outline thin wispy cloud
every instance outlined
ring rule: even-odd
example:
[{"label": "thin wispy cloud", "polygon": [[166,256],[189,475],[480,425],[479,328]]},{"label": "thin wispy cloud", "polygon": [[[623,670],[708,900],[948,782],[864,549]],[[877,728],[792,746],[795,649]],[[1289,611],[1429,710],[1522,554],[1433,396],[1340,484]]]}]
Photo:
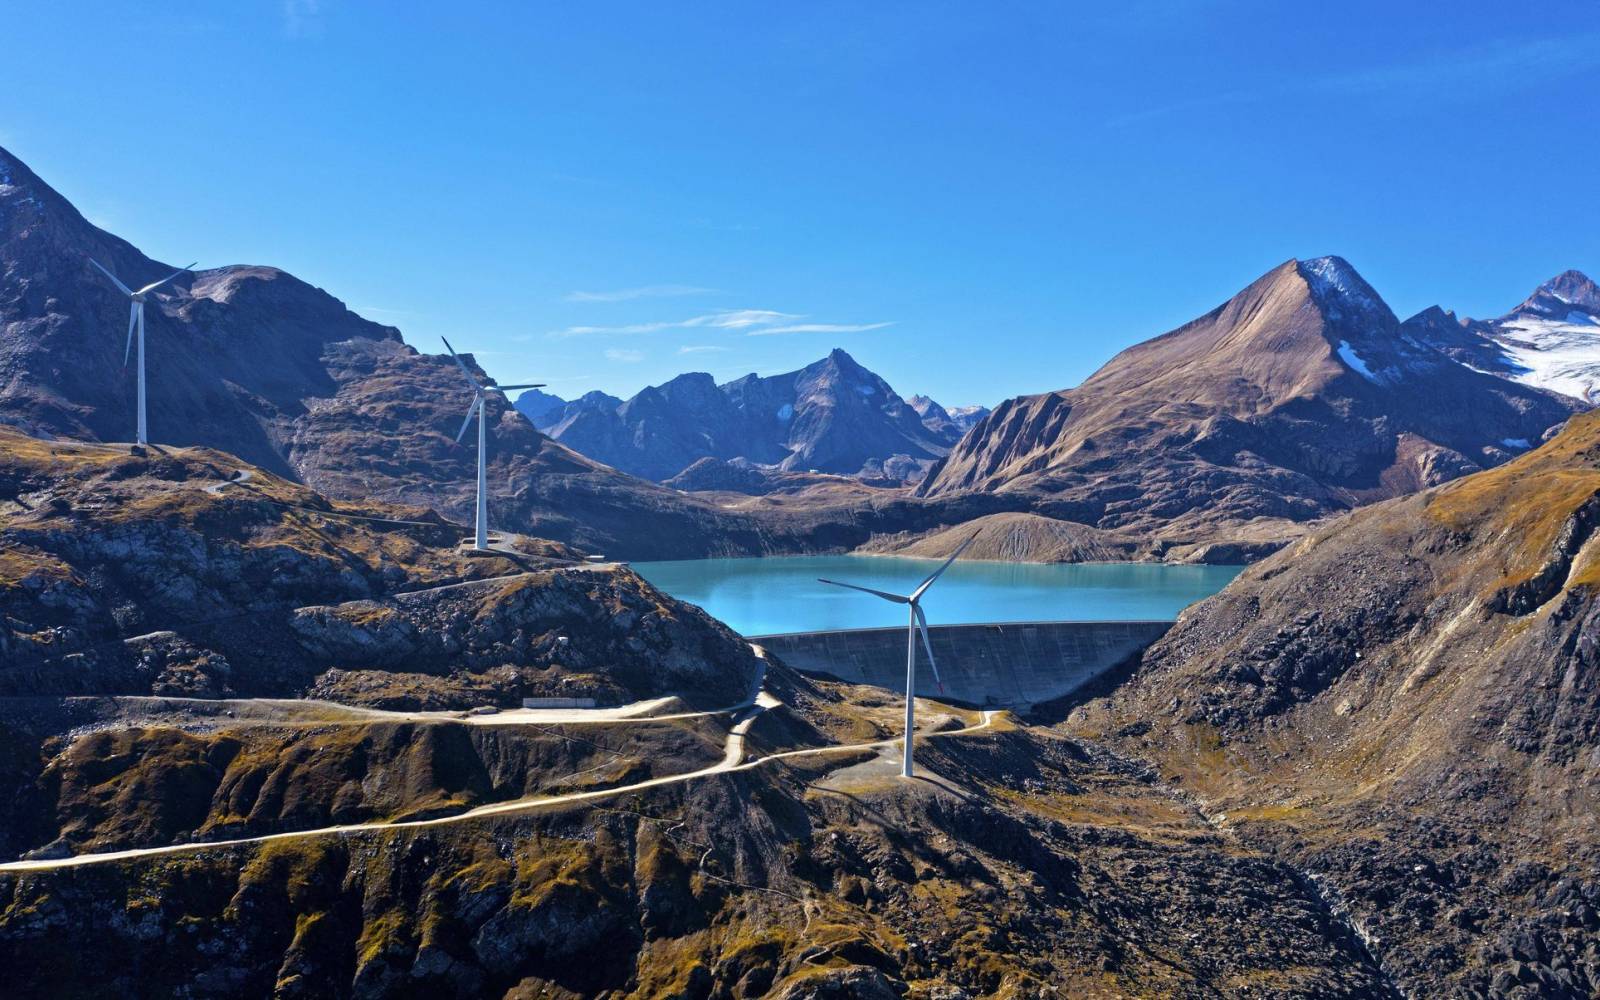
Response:
[{"label": "thin wispy cloud", "polygon": [[614,325],[575,325],[551,332],[550,336],[560,338],[579,336],[645,334],[671,329],[702,328],[730,330],[741,330],[764,325],[772,325],[803,318],[799,315],[761,309],[725,310],[674,321],[659,321]]},{"label": "thin wispy cloud", "polygon": [[729,350],[727,346],[713,345],[681,345],[676,352],[679,355],[689,355],[707,353],[725,352]]},{"label": "thin wispy cloud", "polygon": [[582,303],[613,303],[655,298],[667,298],[717,294],[716,290],[697,286],[674,284],[659,284],[639,287],[604,291],[573,291],[564,296],[564,301]]},{"label": "thin wispy cloud", "polygon": [[744,309],[723,312],[707,318],[707,322],[695,325],[702,325],[720,329],[742,329],[803,318],[800,314],[789,314],[771,310],[751,309]]},{"label": "thin wispy cloud", "polygon": [[625,363],[635,363],[643,361],[645,355],[642,351],[630,349],[613,349],[604,350],[604,356],[610,361]]},{"label": "thin wispy cloud", "polygon": [[865,332],[884,328],[893,325],[892,321],[861,324],[808,323],[777,326],[751,330],[748,335],[753,336],[789,334],[820,333],[840,334]]}]

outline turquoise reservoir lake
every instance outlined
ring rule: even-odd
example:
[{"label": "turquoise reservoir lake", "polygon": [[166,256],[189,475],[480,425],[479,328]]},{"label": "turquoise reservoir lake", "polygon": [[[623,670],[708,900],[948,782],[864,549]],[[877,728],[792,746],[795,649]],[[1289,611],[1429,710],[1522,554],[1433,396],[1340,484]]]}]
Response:
[{"label": "turquoise reservoir lake", "polygon": [[[895,593],[908,593],[940,564],[938,560],[848,555],[688,560],[634,563],[633,568],[649,582],[672,596],[698,605],[745,636],[905,625],[904,609],[873,596],[816,582],[823,577]],[[1022,621],[1173,620],[1183,608],[1222,589],[1243,567],[1172,565],[1151,563],[1037,564],[966,561],[955,564],[922,600],[931,625]]]}]

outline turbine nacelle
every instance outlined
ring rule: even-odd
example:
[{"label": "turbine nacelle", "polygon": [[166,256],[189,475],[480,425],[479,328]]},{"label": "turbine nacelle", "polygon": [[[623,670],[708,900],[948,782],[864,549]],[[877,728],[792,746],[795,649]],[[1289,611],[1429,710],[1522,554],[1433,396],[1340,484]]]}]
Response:
[{"label": "turbine nacelle", "polygon": [[461,441],[480,405],[484,401],[486,391],[497,391],[503,394],[507,391],[539,388],[543,388],[546,384],[523,384],[501,385],[489,378],[485,383],[480,383],[453,349],[446,338],[440,337],[452,359],[468,383],[473,389],[474,394],[467,411],[465,419],[455,439],[457,443]]}]

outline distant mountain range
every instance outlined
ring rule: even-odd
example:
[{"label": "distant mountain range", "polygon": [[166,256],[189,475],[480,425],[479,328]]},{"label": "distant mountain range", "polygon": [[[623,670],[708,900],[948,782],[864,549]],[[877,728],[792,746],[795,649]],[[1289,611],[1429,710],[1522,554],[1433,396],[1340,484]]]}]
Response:
[{"label": "distant mountain range", "polygon": [[707,373],[689,373],[643,390],[626,401],[595,391],[569,403],[536,389],[523,394],[515,404],[535,425],[563,444],[615,468],[652,480],[667,481],[704,459],[730,463],[743,470],[815,471],[895,481],[917,479],[988,410],[978,406],[947,410],[923,395],[903,400],[884,379],[860,365],[842,349],[834,349],[827,357],[796,371],[766,378],[753,373],[719,385]]},{"label": "distant mountain range", "polygon": [[1341,258],[1284,262],[1210,313],[1176,330],[1125,350],[1077,388],[1005,401],[974,427],[930,473],[917,492],[930,499],[970,492],[1021,494],[1036,511],[1106,529],[1157,536],[1175,545],[1201,539],[1293,533],[1290,526],[1360,504],[1404,494],[1505,461],[1530,448],[1585,404],[1581,400],[1476,370],[1424,342],[1413,326],[1402,326],[1376,292]]}]

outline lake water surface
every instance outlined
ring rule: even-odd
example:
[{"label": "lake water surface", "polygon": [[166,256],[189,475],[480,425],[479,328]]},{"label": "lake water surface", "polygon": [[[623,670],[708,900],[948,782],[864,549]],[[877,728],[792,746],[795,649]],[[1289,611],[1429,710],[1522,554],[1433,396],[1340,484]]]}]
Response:
[{"label": "lake water surface", "polygon": [[[939,560],[844,555],[692,560],[633,563],[633,568],[660,590],[701,607],[745,636],[904,625],[904,609],[873,596],[817,583],[818,576],[906,594],[939,565]],[[1173,565],[1150,563],[1036,564],[966,561],[955,564],[925,596],[922,603],[931,625],[988,622],[1174,619],[1185,606],[1221,590],[1242,567]]]}]

